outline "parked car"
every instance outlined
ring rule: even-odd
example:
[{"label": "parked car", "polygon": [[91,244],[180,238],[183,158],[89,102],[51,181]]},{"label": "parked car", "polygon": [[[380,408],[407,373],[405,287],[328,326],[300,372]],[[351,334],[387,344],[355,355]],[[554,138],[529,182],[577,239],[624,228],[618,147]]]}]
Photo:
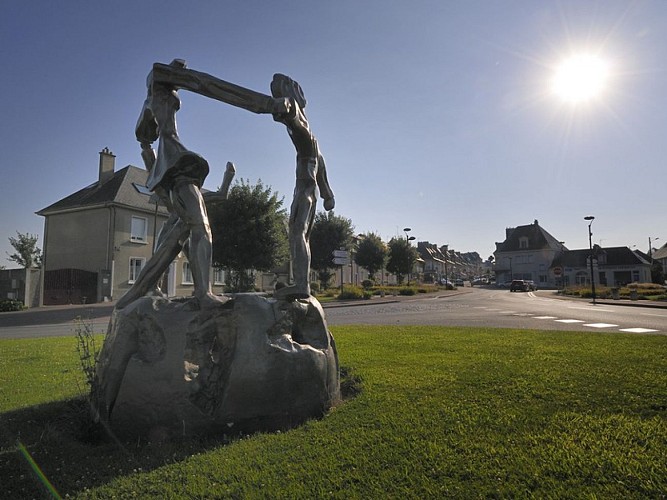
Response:
[{"label": "parked car", "polygon": [[534,281],[530,280],[526,280],[525,283],[527,284],[529,291],[533,291],[537,290],[537,286],[535,285]]},{"label": "parked car", "polygon": [[459,278],[454,280],[454,285],[458,287],[459,286],[463,287],[464,285],[464,280]]},{"label": "parked car", "polygon": [[529,291],[529,285],[526,281],[522,280],[513,280],[510,285],[510,292],[523,291],[521,292],[526,291],[525,292]]}]

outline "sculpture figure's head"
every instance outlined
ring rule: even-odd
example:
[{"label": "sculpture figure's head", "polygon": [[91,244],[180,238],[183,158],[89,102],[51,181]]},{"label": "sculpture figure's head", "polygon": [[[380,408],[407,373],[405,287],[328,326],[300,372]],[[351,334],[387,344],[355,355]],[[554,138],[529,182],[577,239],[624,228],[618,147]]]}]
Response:
[{"label": "sculpture figure's head", "polygon": [[296,81],[285,75],[281,74],[274,74],[271,84],[271,88],[272,96],[276,98],[283,98],[285,97],[294,99],[302,110],[306,107],[307,102],[302,89]]}]

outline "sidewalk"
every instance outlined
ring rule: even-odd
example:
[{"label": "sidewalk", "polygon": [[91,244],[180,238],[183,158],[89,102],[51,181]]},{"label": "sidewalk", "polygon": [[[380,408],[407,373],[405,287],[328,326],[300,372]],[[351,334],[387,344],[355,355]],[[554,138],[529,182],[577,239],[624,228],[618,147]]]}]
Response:
[{"label": "sidewalk", "polygon": [[[107,303],[80,304],[49,306],[44,306],[13,312],[0,312],[0,327],[7,327],[69,323],[80,317],[85,320],[109,318],[116,302],[105,302]],[[341,307],[378,305],[395,303],[403,301],[427,298],[435,298],[448,297],[470,292],[470,290],[460,289],[451,291],[442,290],[428,294],[419,293],[411,296],[397,295],[374,296],[367,300],[335,300],[320,303],[324,309]]]},{"label": "sidewalk", "polygon": [[[660,309],[667,309],[667,302],[644,300],[638,300],[620,299],[616,300],[610,299],[596,299],[595,304],[598,305],[610,305],[634,307],[642,307]],[[537,292],[541,295],[561,300],[568,300],[576,302],[587,303],[591,304],[593,303],[591,298],[582,298],[571,296],[558,295],[556,290],[538,290]]]}]

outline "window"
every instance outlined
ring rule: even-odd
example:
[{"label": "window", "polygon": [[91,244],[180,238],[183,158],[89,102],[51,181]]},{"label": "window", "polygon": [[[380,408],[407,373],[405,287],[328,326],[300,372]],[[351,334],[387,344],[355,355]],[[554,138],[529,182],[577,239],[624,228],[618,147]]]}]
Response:
[{"label": "window", "polygon": [[189,262],[188,263],[187,261],[183,263],[182,280],[182,284],[193,284],[191,269]]},{"label": "window", "polygon": [[590,284],[590,279],[588,273],[583,271],[578,271],[575,276],[575,284],[578,285],[585,285]]},{"label": "window", "polygon": [[139,193],[150,196],[152,195],[152,192],[144,185],[136,183],[132,183],[134,187]]},{"label": "window", "polygon": [[131,236],[130,238],[132,242],[147,243],[147,230],[148,222],[146,218],[140,217],[132,216],[131,221]]},{"label": "window", "polygon": [[214,269],[214,284],[217,285],[223,285],[225,280],[225,277],[223,268],[219,268],[217,267],[215,268]]},{"label": "window", "polygon": [[528,237],[521,237],[519,240],[519,248],[522,249],[527,249],[529,246],[529,242]]},{"label": "window", "polygon": [[145,263],[145,258],[141,258],[131,257],[129,267],[129,276],[128,283],[133,284],[137,280],[140,273]]}]

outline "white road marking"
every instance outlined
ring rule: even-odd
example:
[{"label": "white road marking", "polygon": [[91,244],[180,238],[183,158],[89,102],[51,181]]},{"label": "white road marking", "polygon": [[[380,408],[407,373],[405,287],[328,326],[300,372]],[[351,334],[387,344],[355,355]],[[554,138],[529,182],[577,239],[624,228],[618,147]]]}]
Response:
[{"label": "white road marking", "polygon": [[549,319],[557,319],[557,317],[551,316],[536,316],[533,318],[538,319],[546,320]]},{"label": "white road marking", "polygon": [[584,321],[583,320],[569,319],[559,319],[561,320],[556,320],[556,322],[567,323],[584,323]]},{"label": "white road marking", "polygon": [[585,324],[582,326],[597,328],[604,328],[616,327],[620,326],[615,324],[601,323],[593,323],[591,324]]},{"label": "white road marking", "polygon": [[616,310],[606,309],[596,306],[584,307],[568,306],[568,309],[581,310],[589,311],[604,312],[617,312]]},{"label": "white road marking", "polygon": [[534,315],[531,313],[516,313],[512,315],[514,316],[523,317],[530,317]]},{"label": "white road marking", "polygon": [[660,330],[641,328],[629,328],[627,329],[621,329],[619,330],[623,332],[636,333],[647,333],[656,332]]}]

